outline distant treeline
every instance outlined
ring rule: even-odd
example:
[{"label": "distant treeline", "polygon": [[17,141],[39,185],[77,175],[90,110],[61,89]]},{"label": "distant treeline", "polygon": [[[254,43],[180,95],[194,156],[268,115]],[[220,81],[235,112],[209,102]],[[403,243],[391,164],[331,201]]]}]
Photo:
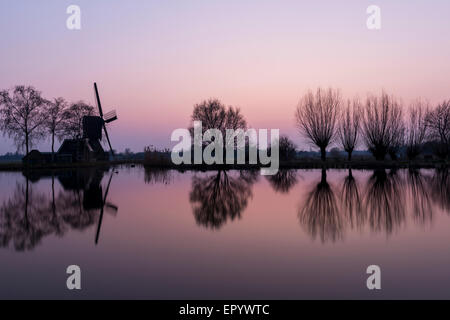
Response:
[{"label": "distant treeline", "polygon": [[[342,148],[346,152],[348,160],[352,160],[352,156],[357,147],[365,149],[377,160],[384,161],[388,155],[392,160],[397,160],[403,154],[408,160],[414,160],[426,150],[431,151],[440,159],[448,159],[450,152],[450,99],[434,106],[420,99],[416,100],[408,106],[403,105],[401,101],[393,96],[383,92],[378,96],[370,95],[363,101],[357,98],[345,99],[341,96],[340,91],[332,88],[326,89],[318,88],[315,92],[309,91],[301,98],[295,113],[295,121],[301,135],[313,146],[319,148],[321,160],[326,160],[328,150],[335,154]],[[247,123],[239,108],[227,107],[216,99],[209,99],[195,105],[191,118],[191,131],[193,121],[201,121],[203,133],[209,129],[219,129],[224,137],[227,129],[247,129]],[[281,136],[279,144],[281,160],[297,158],[299,154],[295,145],[287,136]],[[306,155],[303,151],[300,155],[304,157]]]},{"label": "distant treeline", "polygon": [[350,100],[344,100],[341,96],[339,90],[328,89],[326,90],[319,88],[315,93],[310,91],[302,97],[296,111],[296,123],[303,136],[320,149],[322,161],[326,159],[326,149],[335,143],[343,148],[347,153],[350,161],[353,152],[359,143],[363,144],[376,160],[383,160],[389,155],[392,160],[396,160],[403,149],[408,160],[414,160],[423,152],[425,144],[430,146],[436,156],[442,159],[447,159],[449,155],[450,129],[450,100],[441,103],[433,107],[419,98],[407,107],[393,96],[382,92],[380,96],[368,96],[363,104],[357,97]]},{"label": "distant treeline", "polygon": [[[383,92],[378,96],[370,95],[363,101],[357,98],[343,99],[339,90],[318,88],[315,92],[309,91],[300,100],[295,113],[295,122],[301,134],[307,141],[320,150],[321,159],[326,160],[327,150],[333,147],[343,149],[347,154],[348,160],[352,160],[352,155],[357,147],[365,148],[376,159],[382,161],[388,156],[395,161],[403,154],[410,160],[416,159],[426,148],[430,150],[440,159],[448,159],[450,152],[450,99],[434,106],[420,99],[416,100],[408,106],[403,105],[401,101],[393,96]],[[62,98],[46,99],[35,88],[21,85],[9,90],[0,91],[0,130],[7,136],[14,140],[19,150],[24,150],[27,154],[31,146],[38,141],[50,137],[53,151],[55,139],[78,138],[82,136],[82,116],[95,115],[95,109],[82,101],[69,103]],[[239,108],[227,107],[217,99],[209,99],[195,105],[191,117],[190,128],[192,132],[194,121],[201,121],[203,133],[209,129],[219,129],[225,137],[227,129],[247,129],[247,122]],[[296,146],[287,136],[281,136],[279,144],[281,159],[292,159],[298,156]],[[138,156],[133,154],[128,150],[120,156],[126,158],[145,158],[145,154],[157,154],[170,152],[167,150],[159,151],[149,146]]]}]

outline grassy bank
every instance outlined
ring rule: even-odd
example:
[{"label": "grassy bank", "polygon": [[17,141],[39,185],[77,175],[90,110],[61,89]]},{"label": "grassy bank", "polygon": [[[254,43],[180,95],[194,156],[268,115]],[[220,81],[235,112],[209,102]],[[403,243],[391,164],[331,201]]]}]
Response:
[{"label": "grassy bank", "polygon": [[[21,162],[5,163],[0,163],[0,171],[46,170],[59,169],[69,169],[123,165],[141,165],[151,168],[187,170],[219,170],[232,169],[245,170],[258,169],[262,167],[261,165],[252,165],[248,164],[240,165],[236,164],[232,165],[197,165],[191,164],[175,165],[168,161],[157,161],[153,162],[138,160],[119,160],[121,161],[98,162],[75,163],[57,164],[49,164],[29,166],[25,166]],[[298,160],[284,161],[280,161],[280,169],[298,169],[331,168],[342,169],[348,168],[361,169],[374,169],[383,168],[387,169],[394,168],[437,168],[448,167],[449,161],[386,161],[364,160],[349,161],[333,159],[328,160],[324,162],[314,159],[296,159]]]}]

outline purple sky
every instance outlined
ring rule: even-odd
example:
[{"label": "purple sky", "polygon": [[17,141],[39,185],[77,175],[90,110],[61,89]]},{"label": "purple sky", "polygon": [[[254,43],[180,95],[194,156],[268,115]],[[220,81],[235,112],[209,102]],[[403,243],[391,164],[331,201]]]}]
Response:
[{"label": "purple sky", "polygon": [[[226,104],[240,107],[249,124],[256,128],[277,128],[290,136],[301,148],[306,146],[294,126],[294,111],[301,95],[318,86],[332,86],[341,89],[344,96],[358,95],[363,98],[369,92],[378,93],[383,89],[400,97],[406,105],[419,96],[433,103],[450,98],[450,18],[450,2],[446,0],[427,1],[423,0],[278,1],[213,0],[203,1],[120,1],[100,0],[42,1],[2,0],[0,4],[0,89],[6,89],[18,84],[32,84],[48,98],[61,96],[70,101],[84,100],[94,104],[93,81],[98,82],[104,110],[116,109],[120,119],[111,125],[111,137],[114,148],[120,151],[127,147],[140,152],[145,145],[171,147],[170,136],[172,130],[187,126],[193,105],[207,98],[216,97]],[[74,32],[66,28],[66,8],[72,4],[80,5],[82,29]],[[367,30],[367,7],[373,4],[381,7],[381,31]],[[14,150],[11,140],[1,137],[0,153]],[[49,143],[38,146],[44,150],[50,150]]]}]

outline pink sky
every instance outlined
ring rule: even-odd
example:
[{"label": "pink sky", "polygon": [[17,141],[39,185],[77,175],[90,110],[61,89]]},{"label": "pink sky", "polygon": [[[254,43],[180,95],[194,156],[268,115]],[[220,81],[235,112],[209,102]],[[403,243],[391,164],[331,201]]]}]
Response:
[{"label": "pink sky", "polygon": [[[84,1],[45,1],[34,2],[5,0],[0,5],[0,35],[3,39],[0,54],[0,88],[5,89],[17,84],[32,84],[48,98],[61,96],[70,101],[83,100],[94,104],[93,81],[98,83],[104,110],[116,109],[120,119],[111,126],[112,147],[121,151],[126,147],[140,152],[146,144],[170,148],[170,135],[173,129],[187,126],[194,104],[211,97],[219,98],[225,104],[240,107],[249,124],[256,128],[278,128],[292,138],[301,147],[306,147],[294,126],[294,111],[301,95],[318,86],[332,86],[341,89],[345,96],[359,95],[364,98],[367,92],[377,93],[384,89],[402,98],[405,104],[419,96],[434,103],[450,98],[450,21],[447,16],[450,9],[448,1],[366,1],[186,1],[127,1],[113,2],[104,0]],[[72,32],[66,28],[66,7],[71,4],[78,4],[82,11],[82,30]],[[378,32],[366,28],[366,8],[373,3],[381,7],[382,28]],[[10,140],[1,138],[0,153],[14,150]],[[47,143],[41,149],[50,149]]]}]

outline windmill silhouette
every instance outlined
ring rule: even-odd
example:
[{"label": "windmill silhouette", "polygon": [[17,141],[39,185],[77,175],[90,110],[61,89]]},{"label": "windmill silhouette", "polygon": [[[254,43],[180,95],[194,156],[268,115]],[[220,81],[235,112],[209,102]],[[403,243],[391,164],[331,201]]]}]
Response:
[{"label": "windmill silhouette", "polygon": [[106,124],[114,121],[118,119],[117,116],[115,109],[105,114],[103,114],[103,112],[99,95],[98,90],[97,83],[94,83],[94,88],[96,96],[96,99],[100,117],[103,121],[102,125],[104,130],[105,134],[110,150],[112,156],[114,156],[114,152],[112,148],[111,144],[107,130]]},{"label": "windmill silhouette", "polygon": [[110,160],[109,159],[108,153],[104,151],[101,143],[102,137],[102,131],[104,131],[109,148],[112,157],[114,157],[114,151],[113,151],[106,124],[110,123],[118,119],[115,110],[109,112],[104,114],[103,112],[98,90],[97,84],[94,82],[94,88],[98,110],[98,116],[83,116],[82,121],[83,136],[81,138],[73,139],[65,139],[58,152],[57,157],[61,161],[75,162],[104,161]]}]

